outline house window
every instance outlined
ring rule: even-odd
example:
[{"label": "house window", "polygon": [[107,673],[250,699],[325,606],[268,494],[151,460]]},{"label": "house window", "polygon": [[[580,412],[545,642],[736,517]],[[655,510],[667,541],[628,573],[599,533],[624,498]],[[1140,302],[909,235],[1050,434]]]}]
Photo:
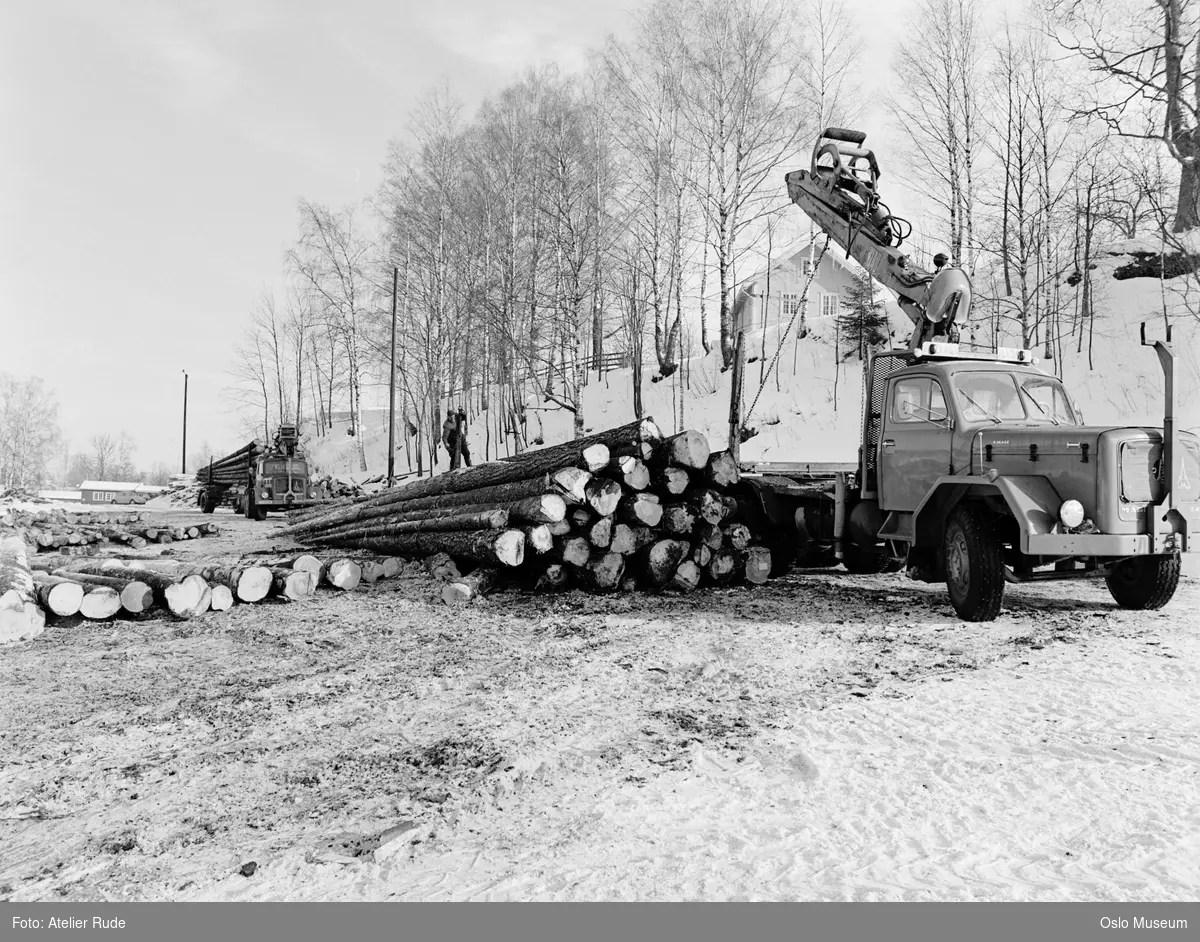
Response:
[{"label": "house window", "polygon": [[798,315],[802,307],[801,297],[797,294],[793,293],[784,293],[781,297],[781,312],[783,317],[788,318]]},{"label": "house window", "polygon": [[840,313],[840,296],[836,293],[824,293],[821,297],[821,317],[834,317]]},{"label": "house window", "polygon": [[803,258],[800,263],[800,272],[802,276],[807,277],[812,274],[814,267],[814,260],[811,258]]}]

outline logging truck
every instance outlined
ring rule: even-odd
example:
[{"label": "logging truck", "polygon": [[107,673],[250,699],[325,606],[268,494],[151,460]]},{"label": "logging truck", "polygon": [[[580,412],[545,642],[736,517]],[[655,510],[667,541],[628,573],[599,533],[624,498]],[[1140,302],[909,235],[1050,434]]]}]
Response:
[{"label": "logging truck", "polygon": [[319,503],[323,498],[320,490],[312,480],[309,465],[300,448],[296,426],[281,426],[269,446],[257,439],[222,459],[210,461],[209,466],[198,472],[196,478],[200,485],[197,501],[203,513],[213,513],[218,506],[227,504],[250,519],[263,520],[269,511],[286,511]]},{"label": "logging truck", "polygon": [[[966,271],[951,266],[926,273],[900,250],[908,224],[889,215],[876,190],[879,168],[862,132],[828,127],[814,146],[810,169],[786,174],[789,196],[876,279],[895,293],[914,327],[907,349],[876,353],[866,360],[859,460],[843,464],[745,465],[759,513],[776,523],[777,540],[798,540],[800,561],[837,564],[861,573],[905,567],[912,579],[945,583],[955,611],[966,621],[989,621],[998,616],[1006,583],[1103,576],[1114,600],[1125,609],[1158,609],[1172,598],[1179,582],[1182,553],[1200,551],[1192,536],[1200,530],[1200,437],[1176,429],[1172,332],[1153,344],[1165,379],[1163,427],[1089,427],[1059,380],[1037,368],[1031,350],[972,350],[958,343],[957,320],[967,318],[972,290]],[[798,558],[788,547],[782,557]]]}]

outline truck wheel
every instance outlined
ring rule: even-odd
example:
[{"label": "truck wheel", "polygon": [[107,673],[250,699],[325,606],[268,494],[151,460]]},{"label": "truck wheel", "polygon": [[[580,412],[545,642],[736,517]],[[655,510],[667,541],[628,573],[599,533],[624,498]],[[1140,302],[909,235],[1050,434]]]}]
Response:
[{"label": "truck wheel", "polygon": [[951,602],[957,614],[966,621],[978,622],[995,620],[1000,610],[1005,584],[1002,548],[987,517],[968,506],[959,506],[953,510],[947,524],[944,541],[945,553],[946,581]]},{"label": "truck wheel", "polygon": [[888,553],[862,547],[852,543],[846,543],[843,547],[843,555],[842,564],[848,572],[855,574],[880,574],[888,571],[892,559]]},{"label": "truck wheel", "polygon": [[1106,582],[1111,595],[1121,608],[1136,610],[1154,610],[1162,608],[1171,600],[1178,586],[1181,568],[1181,557],[1177,554],[1134,557],[1120,561],[1106,577]]}]

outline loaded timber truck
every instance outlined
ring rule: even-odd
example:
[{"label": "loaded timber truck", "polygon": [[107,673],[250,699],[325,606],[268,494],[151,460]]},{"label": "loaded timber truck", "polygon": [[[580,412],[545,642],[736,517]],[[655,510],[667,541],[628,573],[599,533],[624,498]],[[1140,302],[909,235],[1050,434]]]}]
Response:
[{"label": "loaded timber truck", "polygon": [[978,351],[957,343],[956,320],[969,310],[971,283],[962,269],[944,268],[935,274],[919,270],[899,251],[906,225],[890,216],[874,191],[879,169],[860,132],[829,128],[814,148],[812,169],[786,175],[790,196],[879,281],[895,292],[915,327],[907,349],[877,353],[866,361],[859,460],[840,464],[768,463],[742,465],[750,512],[773,521],[784,558],[810,564],[843,564],[850,572],[867,573],[906,568],[911,579],[946,583],[954,610],[967,621],[990,621],[999,613],[1006,583],[1103,576],[1117,605],[1131,609],[1158,609],[1170,601],[1179,583],[1181,554],[1200,549],[1200,438],[1175,427],[1174,355],[1169,337],[1152,343],[1164,375],[1165,408],[1162,427],[1085,425],[1077,405],[1057,378],[1038,369],[1030,350]]},{"label": "loaded timber truck", "polygon": [[202,485],[198,497],[198,503],[204,513],[213,513],[217,506],[228,504],[251,519],[263,520],[269,511],[285,511],[318,503],[321,498],[311,479],[308,463],[300,449],[296,426],[281,426],[270,446],[257,439],[235,452],[197,472],[196,479]]}]

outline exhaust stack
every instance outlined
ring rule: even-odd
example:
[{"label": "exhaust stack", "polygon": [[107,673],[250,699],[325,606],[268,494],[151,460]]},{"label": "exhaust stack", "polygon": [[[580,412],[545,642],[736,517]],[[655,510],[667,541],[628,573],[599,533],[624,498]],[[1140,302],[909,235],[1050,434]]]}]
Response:
[{"label": "exhaust stack", "polygon": [[1151,553],[1187,551],[1188,547],[1187,517],[1176,507],[1176,486],[1182,475],[1182,454],[1176,428],[1176,404],[1174,384],[1174,370],[1175,356],[1171,346],[1172,328],[1166,327],[1165,341],[1154,340],[1152,344],[1146,340],[1146,325],[1143,321],[1140,326],[1141,346],[1153,346],[1158,357],[1164,376],[1163,450],[1160,460],[1165,491],[1163,502],[1151,508],[1154,516],[1151,532]]}]

